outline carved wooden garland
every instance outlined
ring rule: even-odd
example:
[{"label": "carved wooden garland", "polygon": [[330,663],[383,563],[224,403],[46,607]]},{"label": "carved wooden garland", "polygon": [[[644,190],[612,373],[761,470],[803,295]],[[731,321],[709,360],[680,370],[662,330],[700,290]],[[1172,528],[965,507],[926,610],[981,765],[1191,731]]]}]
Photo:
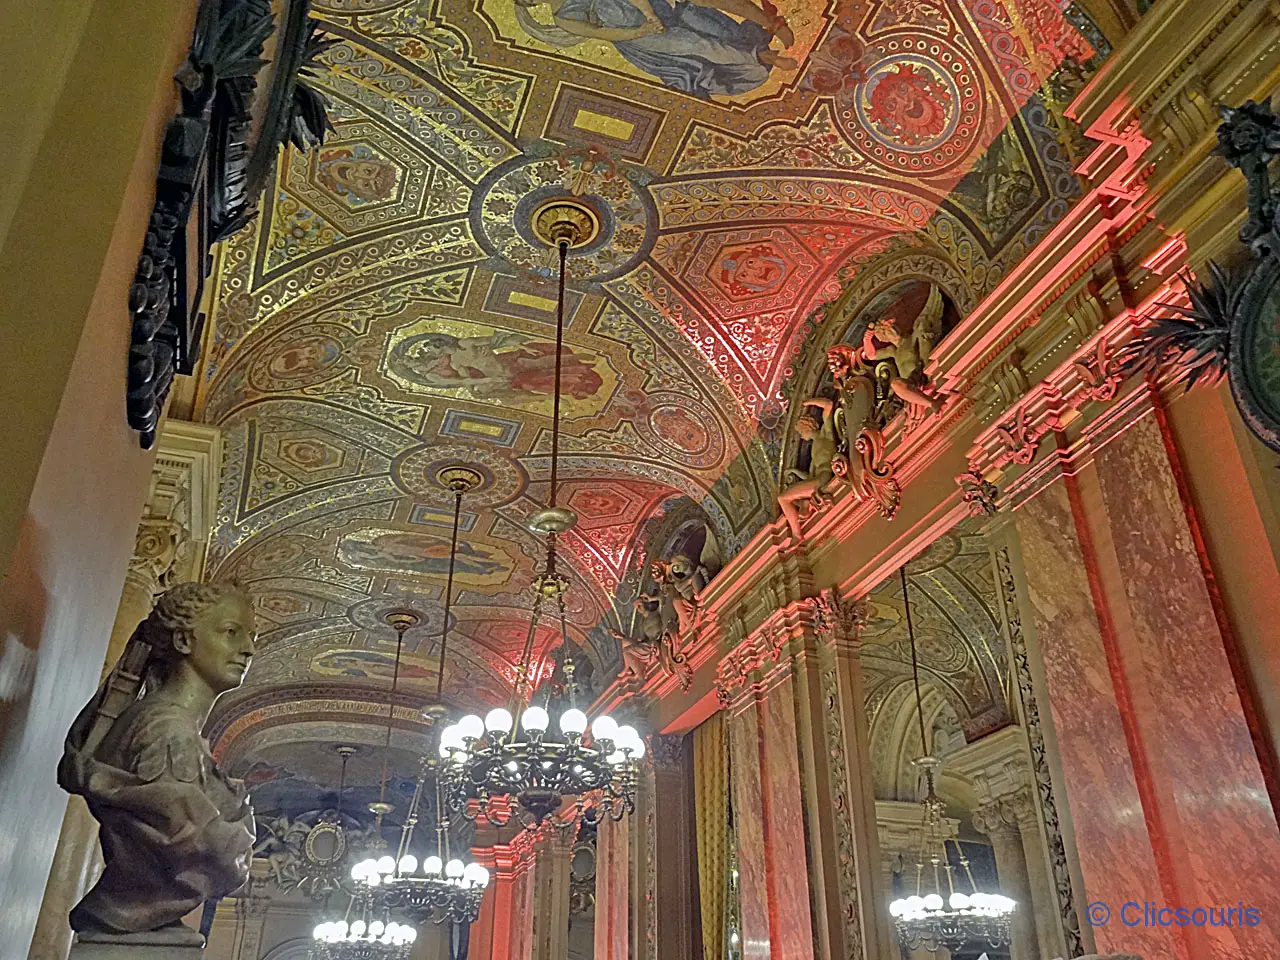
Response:
[{"label": "carved wooden garland", "polygon": [[[231,0],[203,0],[191,49],[175,77],[181,89],[182,108],[166,128],[156,186],[156,199],[129,295],[132,329],[128,360],[126,413],[144,449],[151,448],[174,374],[191,375],[197,362],[204,318],[199,309],[212,244],[235,233],[256,215],[258,198],[273,173],[279,146],[288,140],[303,149],[319,144],[330,127],[322,97],[304,82],[312,60],[325,46],[309,17],[309,0]],[[276,15],[284,26],[270,61],[262,59],[268,38],[276,31]],[[252,133],[257,116],[265,118],[256,142]]]}]

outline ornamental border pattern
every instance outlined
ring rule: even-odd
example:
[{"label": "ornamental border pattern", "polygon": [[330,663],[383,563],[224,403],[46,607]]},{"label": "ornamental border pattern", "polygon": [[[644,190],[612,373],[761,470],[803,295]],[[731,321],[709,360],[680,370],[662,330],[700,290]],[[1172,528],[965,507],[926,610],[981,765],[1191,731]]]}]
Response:
[{"label": "ornamental border pattern", "polygon": [[837,847],[839,888],[844,936],[844,957],[848,960],[863,960],[864,950],[859,906],[860,896],[856,869],[857,859],[853,841],[853,830],[849,808],[848,779],[843,740],[843,723],[839,708],[840,702],[836,671],[836,651],[827,643],[819,651],[819,670],[820,690],[824,703],[824,729],[830,777],[835,785],[832,805]]},{"label": "ornamental border pattern", "polygon": [[1034,691],[1025,639],[1023,635],[1014,578],[1008,548],[1000,547],[997,552],[997,564],[1008,632],[1010,652],[1015,668],[1019,695],[1023,706],[1023,717],[1031,754],[1032,768],[1042,821],[1044,826],[1061,925],[1069,956],[1076,957],[1085,953],[1057,807],[1038,705]]}]

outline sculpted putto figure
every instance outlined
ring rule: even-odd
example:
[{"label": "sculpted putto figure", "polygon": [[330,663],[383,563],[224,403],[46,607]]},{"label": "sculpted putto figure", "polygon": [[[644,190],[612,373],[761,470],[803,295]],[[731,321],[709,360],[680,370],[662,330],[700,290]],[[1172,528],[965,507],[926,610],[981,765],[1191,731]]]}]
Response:
[{"label": "sculpted putto figure", "polygon": [[58,774],[60,786],[84,798],[99,824],[105,868],[100,880],[70,913],[71,927],[81,934],[133,942],[202,943],[202,937],[179,921],[203,902],[230,894],[247,881],[254,843],[254,820],[243,783],[229,779],[215,763],[200,732],[217,696],[241,684],[255,650],[254,614],[249,598],[237,586],[188,582],[167,590],[135,632],[119,663],[70,728]]},{"label": "sculpted putto figure", "polygon": [[794,481],[780,493],[776,500],[796,539],[802,537],[800,505],[807,502],[811,508],[820,509],[830,501],[828,489],[836,478],[834,466],[839,449],[833,400],[813,397],[805,402],[803,406],[821,411],[822,420],[806,414],[797,420],[796,429],[802,439],[810,442],[810,467],[808,473],[794,467],[788,469],[787,479]]},{"label": "sculpted putto figure", "polygon": [[908,423],[914,423],[941,408],[941,400],[928,395],[920,388],[924,378],[923,369],[929,360],[933,345],[940,337],[945,303],[940,288],[931,286],[927,301],[906,336],[900,332],[894,318],[886,317],[868,327],[863,337],[862,358],[869,365],[880,361],[891,360],[896,368],[889,381],[889,389],[906,404]]}]

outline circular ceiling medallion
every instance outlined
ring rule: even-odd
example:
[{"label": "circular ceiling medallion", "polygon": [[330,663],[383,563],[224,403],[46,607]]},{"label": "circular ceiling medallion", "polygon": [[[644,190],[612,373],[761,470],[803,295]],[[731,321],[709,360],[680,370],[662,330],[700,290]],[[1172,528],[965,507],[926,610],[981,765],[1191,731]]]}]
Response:
[{"label": "circular ceiling medallion", "polygon": [[962,162],[975,147],[981,126],[983,104],[981,87],[967,57],[951,45],[936,38],[899,37],[883,45],[883,59],[870,68],[854,93],[852,111],[857,121],[853,126],[854,142],[869,158],[882,166],[905,173],[935,173]]},{"label": "circular ceiling medallion", "polygon": [[437,478],[444,487],[455,493],[465,493],[479,487],[484,481],[483,475],[468,467],[456,466],[448,466],[439,471]]},{"label": "circular ceiling medallion", "polygon": [[626,273],[648,253],[656,235],[656,212],[646,192],[602,151],[564,151],[560,156],[547,158],[517,158],[494,171],[480,186],[481,201],[472,208],[472,224],[483,245],[533,279],[555,280],[559,268],[554,238],[562,232],[570,234],[571,246],[567,262],[568,279],[603,281]]},{"label": "circular ceiling medallion", "polygon": [[517,463],[487,449],[456,444],[430,444],[414,448],[399,457],[392,465],[392,476],[397,486],[405,493],[424,503],[453,505],[454,491],[452,484],[464,478],[473,485],[466,491],[462,507],[467,511],[506,503],[517,497],[527,484],[527,476]]},{"label": "circular ceiling medallion", "polygon": [[693,398],[671,393],[657,393],[650,396],[647,416],[637,418],[636,426],[640,433],[662,448],[671,458],[684,466],[702,469],[713,467],[722,460],[724,453],[722,433],[711,411],[703,404]]},{"label": "circular ceiling medallion", "polygon": [[[394,653],[395,623],[405,612],[417,617],[417,622],[408,625],[404,638],[405,653],[418,654],[430,648],[438,639],[444,625],[443,606],[425,597],[391,596],[379,596],[360,601],[348,608],[347,617],[354,624],[391,643]],[[457,616],[451,611],[449,619],[450,630],[456,625]],[[412,611],[405,608],[406,600],[413,602]]]}]

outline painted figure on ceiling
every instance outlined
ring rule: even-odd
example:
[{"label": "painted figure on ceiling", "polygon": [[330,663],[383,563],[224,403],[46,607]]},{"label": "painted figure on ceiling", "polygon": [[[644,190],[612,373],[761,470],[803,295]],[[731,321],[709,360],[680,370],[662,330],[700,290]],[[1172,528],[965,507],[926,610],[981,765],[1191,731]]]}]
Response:
[{"label": "painted figure on ceiling", "polygon": [[71,726],[57,777],[65,791],[84,797],[98,824],[105,867],[99,881],[70,913],[70,926],[82,936],[108,937],[146,933],[162,942],[203,944],[203,937],[180,920],[205,902],[229,895],[247,881],[255,838],[253,813],[244,784],[227,776],[215,762],[200,732],[218,695],[240,686],[255,651],[253,603],[240,589],[228,584],[185,583],[167,590],[134,633],[119,663]]},{"label": "painted figure on ceiling", "polygon": [[769,293],[777,289],[786,278],[788,264],[770,244],[760,244],[721,261],[721,280],[728,291],[735,296]]},{"label": "painted figure on ceiling", "polygon": [[268,363],[268,370],[272,377],[280,379],[295,379],[323,371],[333,366],[341,359],[342,345],[334,338],[321,334],[298,337],[273,355]]},{"label": "painted figure on ceiling", "polygon": [[[388,363],[394,372],[424,386],[436,388],[472,387],[481,396],[499,399],[512,394],[554,395],[555,344],[551,342],[534,339],[518,333],[503,331],[484,336],[458,338],[446,333],[428,333],[406,338],[393,348]],[[591,398],[603,384],[601,376],[587,360],[566,346],[562,355],[562,385],[564,394],[578,400]]]},{"label": "painted figure on ceiling", "polygon": [[531,12],[542,0],[514,0],[516,19],[530,36],[553,47],[570,47],[589,39],[611,42],[626,60],[675,90],[702,98],[743,94],[764,84],[773,69],[795,70],[799,63],[771,48],[772,39],[778,39],[785,49],[794,43],[794,36],[786,21],[767,0],[758,6],[750,0],[601,0],[549,0],[553,24],[541,23]]},{"label": "painted figure on ceiling", "polygon": [[354,147],[337,147],[321,150],[317,160],[317,179],[333,192],[348,199],[357,205],[389,199],[395,191],[397,180],[396,167],[373,155],[367,146],[358,145]]},{"label": "painted figure on ceiling", "polygon": [[[369,541],[346,538],[339,543],[338,557],[347,564],[363,569],[386,570],[445,575],[449,569],[450,542],[442,537],[407,532],[379,534]],[[460,576],[474,578],[508,574],[510,562],[493,547],[459,541],[454,571]]]}]

